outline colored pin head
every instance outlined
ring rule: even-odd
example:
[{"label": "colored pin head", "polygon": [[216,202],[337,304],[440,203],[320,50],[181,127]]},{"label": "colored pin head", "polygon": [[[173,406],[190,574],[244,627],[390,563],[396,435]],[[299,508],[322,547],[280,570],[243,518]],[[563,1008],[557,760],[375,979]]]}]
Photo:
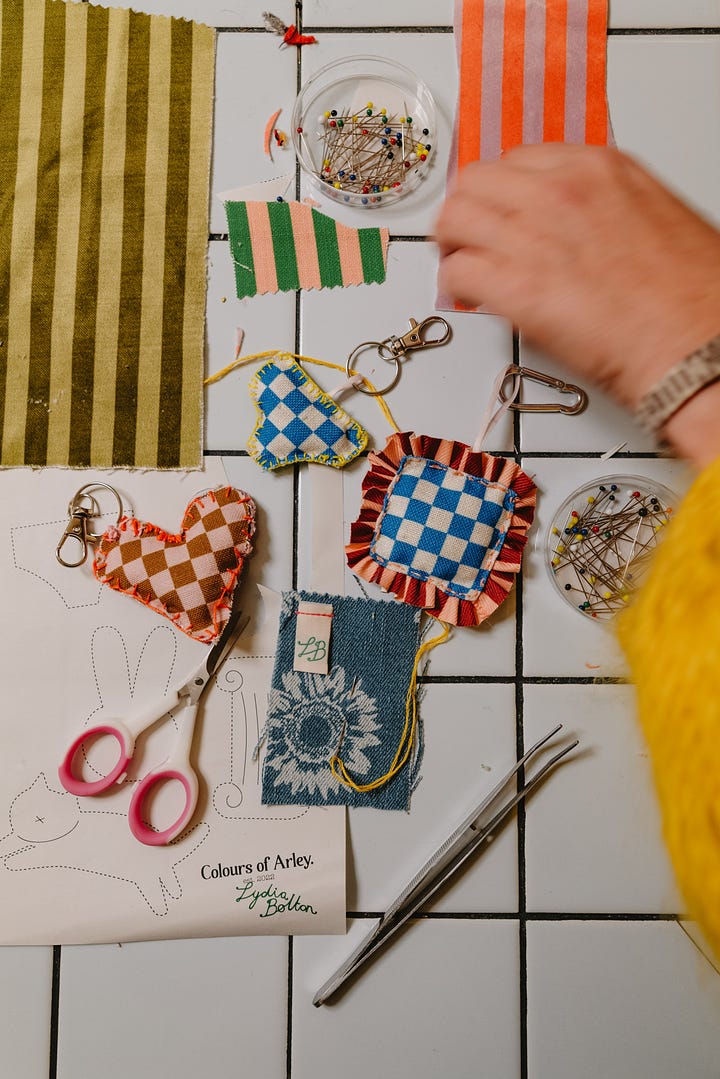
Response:
[{"label": "colored pin head", "polygon": [[[631,591],[640,582],[646,564],[672,511],[671,502],[675,500],[670,491],[650,480],[641,480],[637,477],[613,477],[602,482],[589,483],[569,497],[556,514],[548,533],[547,554],[548,569],[562,595],[587,616],[602,620],[608,619],[629,602]],[[575,508],[580,504],[585,505],[581,511]]]}]

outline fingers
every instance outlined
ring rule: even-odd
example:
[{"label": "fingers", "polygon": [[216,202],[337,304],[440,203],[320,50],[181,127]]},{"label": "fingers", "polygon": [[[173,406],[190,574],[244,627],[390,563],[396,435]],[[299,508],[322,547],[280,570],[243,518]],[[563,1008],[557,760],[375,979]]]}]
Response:
[{"label": "fingers", "polygon": [[493,305],[493,299],[497,291],[495,283],[501,272],[501,263],[493,253],[477,248],[464,248],[448,255],[441,260],[438,276],[438,284],[440,292],[469,307],[477,307],[483,305]]},{"label": "fingers", "polygon": [[[521,145],[504,152],[501,161],[513,168],[530,171],[544,171],[550,169],[574,167],[580,160],[584,160],[592,149],[586,146],[547,142],[536,145]],[[603,152],[606,148],[596,148]]]},{"label": "fingers", "polygon": [[435,237],[440,249],[441,255],[446,255],[460,248],[467,247],[494,247],[502,245],[504,234],[508,231],[509,219],[515,211],[498,207],[466,193],[458,192],[446,202],[436,222],[435,229]]}]

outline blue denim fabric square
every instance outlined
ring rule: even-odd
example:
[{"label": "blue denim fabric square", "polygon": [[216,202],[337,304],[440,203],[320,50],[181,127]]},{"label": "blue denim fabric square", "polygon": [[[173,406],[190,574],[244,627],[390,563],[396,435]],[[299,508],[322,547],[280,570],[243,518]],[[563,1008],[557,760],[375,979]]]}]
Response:
[{"label": "blue denim fabric square", "polygon": [[[275,665],[268,700],[266,727],[266,751],[263,768],[262,798],[263,804],[344,805],[407,810],[419,756],[379,789],[361,794],[340,783],[330,771],[329,760],[338,751],[352,777],[361,785],[384,775],[391,765],[402,736],[407,693],[420,635],[420,611],[405,604],[302,592],[283,593]],[[293,671],[297,609],[300,601],[331,603],[333,611],[328,675]]]}]

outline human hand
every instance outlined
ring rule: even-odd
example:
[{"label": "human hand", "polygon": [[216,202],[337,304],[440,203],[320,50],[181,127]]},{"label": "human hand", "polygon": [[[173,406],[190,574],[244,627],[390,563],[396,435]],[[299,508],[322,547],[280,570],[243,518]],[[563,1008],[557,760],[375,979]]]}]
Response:
[{"label": "human hand", "polygon": [[618,151],[604,148],[546,144],[514,149],[495,162],[470,164],[463,170],[436,223],[436,236],[441,251],[440,286],[451,297],[471,306],[483,305],[512,321],[532,344],[554,355],[632,408],[669,368],[720,331],[720,234],[636,163]]}]

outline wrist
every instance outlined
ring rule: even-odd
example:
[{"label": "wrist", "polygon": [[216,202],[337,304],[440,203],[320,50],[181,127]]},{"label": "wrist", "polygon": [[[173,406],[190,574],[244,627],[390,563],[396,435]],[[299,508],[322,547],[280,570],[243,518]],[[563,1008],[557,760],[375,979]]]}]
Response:
[{"label": "wrist", "polygon": [[662,435],[678,454],[700,468],[705,467],[720,456],[720,381],[715,381],[702,389],[679,408],[668,420],[662,428]]},{"label": "wrist", "polygon": [[635,407],[635,418],[647,433],[662,435],[684,456],[700,464],[705,464],[720,452],[720,434],[716,435],[720,413],[720,334],[713,337],[662,372],[638,400]]}]

